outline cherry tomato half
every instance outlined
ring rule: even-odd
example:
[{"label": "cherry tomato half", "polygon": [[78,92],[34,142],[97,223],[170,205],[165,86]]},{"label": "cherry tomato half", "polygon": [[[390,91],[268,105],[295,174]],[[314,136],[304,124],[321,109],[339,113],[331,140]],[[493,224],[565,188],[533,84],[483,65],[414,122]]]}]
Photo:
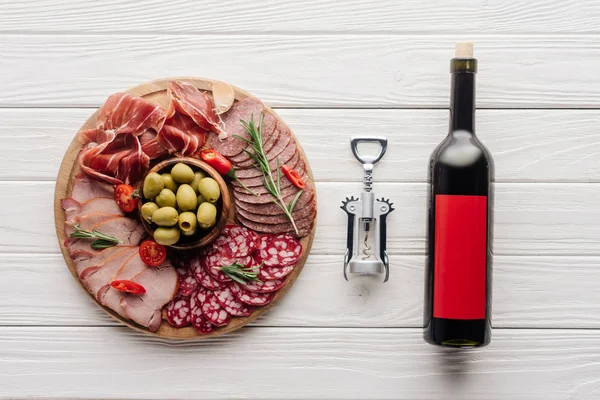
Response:
[{"label": "cherry tomato half", "polygon": [[146,289],[141,285],[135,282],[128,280],[116,280],[111,282],[111,285],[114,289],[122,291],[133,294],[142,294],[146,293]]},{"label": "cherry tomato half", "polygon": [[138,202],[137,198],[134,195],[134,189],[132,186],[125,184],[121,184],[116,186],[114,193],[115,199],[120,209],[124,212],[132,212],[137,208]]},{"label": "cherry tomato half", "polygon": [[140,245],[139,250],[139,254],[143,262],[148,265],[152,267],[157,267],[161,265],[165,262],[167,255],[167,250],[165,246],[159,244],[153,240],[146,240]]}]

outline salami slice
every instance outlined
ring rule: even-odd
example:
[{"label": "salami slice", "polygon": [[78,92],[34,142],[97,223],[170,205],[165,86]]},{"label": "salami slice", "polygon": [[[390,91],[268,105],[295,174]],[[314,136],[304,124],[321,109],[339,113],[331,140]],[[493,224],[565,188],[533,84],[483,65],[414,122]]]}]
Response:
[{"label": "salami slice", "polygon": [[220,236],[213,242],[212,248],[226,257],[231,258],[246,257],[255,251],[258,245],[259,236],[256,233],[242,226],[236,225],[228,225],[223,228]]},{"label": "salami slice", "polygon": [[222,265],[231,265],[235,260],[226,258],[218,252],[214,250],[210,250],[203,256],[203,264],[205,271],[215,279],[220,282],[225,283],[231,282],[231,278],[230,278],[219,269]]},{"label": "salami slice", "polygon": [[210,292],[205,296],[205,300],[200,305],[202,311],[202,315],[215,326],[225,326],[230,322],[231,316],[220,304],[217,300],[216,296],[211,292]]},{"label": "salami slice", "polygon": [[280,289],[284,285],[284,281],[280,280],[266,280],[261,283],[254,281],[241,286],[244,290],[249,292],[256,293],[271,293],[276,291]]},{"label": "salami slice", "polygon": [[199,274],[199,280],[197,276],[197,278],[200,285],[206,289],[211,290],[211,291],[221,289],[226,287],[230,283],[224,283],[219,281],[209,274],[202,268]]},{"label": "salami slice", "polygon": [[266,267],[264,266],[260,268],[259,278],[262,282],[266,281],[283,279],[293,271],[294,265],[283,267]]},{"label": "salami slice", "polygon": [[191,323],[191,312],[190,297],[176,297],[167,304],[166,309],[167,320],[169,324],[177,328],[185,327]]},{"label": "salami slice", "polygon": [[300,258],[302,254],[302,244],[295,238],[288,234],[275,235],[277,236],[267,235],[261,237],[261,242],[259,246],[258,256],[260,261],[262,261],[264,266],[271,267],[282,267],[295,264]]},{"label": "salami slice", "polygon": [[202,303],[206,300],[206,295],[208,292],[203,288],[199,288],[190,298],[190,318],[192,325],[199,334],[204,335],[212,332],[214,328],[212,324],[203,316],[201,307]]},{"label": "salami slice", "polygon": [[250,307],[239,301],[233,294],[230,288],[229,287],[221,289],[214,292],[216,298],[219,303],[227,312],[233,316],[240,317],[250,316],[253,311],[252,307]]},{"label": "salami slice", "polygon": [[236,299],[245,304],[255,306],[263,306],[268,304],[272,301],[274,297],[274,293],[257,293],[249,292],[241,288],[239,284],[234,282],[230,287],[232,293]]},{"label": "salami slice", "polygon": [[[178,295],[183,296],[190,296],[196,291],[198,287],[198,283],[196,279],[189,269],[185,269],[185,274],[179,274],[179,290]],[[177,268],[178,272],[182,268]]]}]

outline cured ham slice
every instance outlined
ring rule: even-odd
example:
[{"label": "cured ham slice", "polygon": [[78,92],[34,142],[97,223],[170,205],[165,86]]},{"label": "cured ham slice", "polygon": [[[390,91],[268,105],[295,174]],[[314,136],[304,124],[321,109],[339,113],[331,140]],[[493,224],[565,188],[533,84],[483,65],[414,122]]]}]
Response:
[{"label": "cured ham slice", "polygon": [[219,134],[224,133],[220,120],[215,111],[213,102],[207,94],[199,90],[191,83],[180,81],[171,81],[168,85],[168,94],[171,100],[167,114],[168,118],[172,116],[177,112],[188,116],[200,127],[206,130],[212,130]]},{"label": "cured ham slice", "polygon": [[66,221],[73,221],[75,218],[84,216],[98,212],[122,216],[123,214],[116,202],[113,198],[105,198],[99,197],[81,203],[71,198],[63,199],[60,204],[65,211]]},{"label": "cured ham slice", "polygon": [[125,251],[120,253],[116,256],[108,259],[102,264],[89,267],[83,269],[79,276],[82,282],[89,292],[95,296],[97,295],[100,289],[110,283],[111,278],[122,266],[128,260],[136,255],[138,250],[137,247],[130,247]]},{"label": "cured ham slice", "polygon": [[[97,230],[110,236],[113,236],[120,240],[120,246],[137,246],[145,233],[143,226],[136,221],[126,217],[117,217],[105,221],[99,224],[92,226],[89,230]],[[71,254],[75,254],[79,252],[84,251],[94,254],[99,253],[99,251],[92,249],[90,245],[92,241],[84,239],[75,239],[67,238],[65,244]]]},{"label": "cured ham slice", "polygon": [[90,267],[98,266],[103,264],[110,259],[118,255],[118,254],[132,249],[131,247],[115,246],[103,250],[95,254],[87,252],[79,252],[76,254],[72,254],[71,257],[75,265],[76,270],[78,277],[81,273],[81,272]]},{"label": "cured ham slice", "polygon": [[155,132],[149,130],[142,134],[139,138],[140,142],[142,146],[142,150],[151,160],[162,156],[168,154],[168,151],[164,147],[160,145],[157,135]]},{"label": "cured ham slice", "polygon": [[75,178],[72,189],[72,194],[71,192],[72,199],[78,202],[83,203],[89,200],[100,197],[114,199],[114,190],[112,185],[95,181],[84,175],[82,175]]},{"label": "cured ham slice", "polygon": [[115,135],[126,134],[132,134],[138,136],[142,134],[150,128],[157,132],[160,131],[164,123],[166,114],[164,108],[149,101],[143,98],[126,93],[116,93],[109,97],[101,109],[97,117],[96,128],[105,131],[114,131]]},{"label": "cured ham slice", "polygon": [[191,118],[179,112],[175,112],[166,122],[162,129],[157,136],[157,141],[159,145],[166,149],[170,153],[175,153],[184,156],[191,156],[198,152],[206,142],[207,131],[202,128]]}]

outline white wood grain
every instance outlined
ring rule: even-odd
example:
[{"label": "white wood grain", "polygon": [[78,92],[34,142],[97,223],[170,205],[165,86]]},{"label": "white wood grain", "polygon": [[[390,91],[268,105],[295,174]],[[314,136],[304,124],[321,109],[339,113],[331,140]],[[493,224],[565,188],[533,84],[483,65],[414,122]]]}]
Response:
[{"label": "white wood grain", "polygon": [[[286,327],[421,327],[422,323],[425,256],[391,256],[391,279],[385,284],[368,279],[345,281],[341,273],[342,257],[337,255],[311,255],[302,273],[290,291],[274,309],[256,322],[255,326]],[[494,260],[493,284],[493,324],[495,328],[600,328],[600,292],[596,289],[600,276],[600,257],[530,257],[496,256]],[[44,255],[34,256],[1,254],[0,262],[0,325],[79,326],[118,325],[115,321],[102,312],[75,282],[60,255]]]},{"label": "white wood grain", "polygon": [[[272,106],[301,107],[447,107],[449,92],[449,59],[454,55],[454,42],[466,38],[461,35],[237,35],[76,35],[41,35],[3,35],[0,44],[2,59],[0,66],[0,106],[99,106],[110,94],[159,77],[180,76],[201,76],[222,79],[250,91]],[[600,93],[596,90],[600,83],[600,48],[597,34],[521,35],[500,36],[473,34],[467,38],[476,42],[476,54],[480,61],[478,81],[478,106],[486,108],[510,107],[545,108],[600,108]]]},{"label": "white wood grain", "polygon": [[[388,153],[375,170],[375,182],[425,182],[429,155],[447,132],[448,110],[407,110],[279,109],[278,113],[294,130],[309,158],[317,181],[357,181],[362,179],[362,168],[352,155],[349,146],[350,137],[357,134],[386,135],[389,139]],[[600,110],[484,110],[477,111],[477,128],[479,136],[492,153],[497,165],[496,180],[500,182],[600,182],[600,126]],[[93,110],[87,109],[0,109],[0,148],[4,149],[3,157],[0,161],[0,180],[54,180],[62,157],[71,139]]]},{"label": "white wood grain", "polygon": [[[600,191],[597,184],[496,184],[496,191],[494,251],[500,255],[600,255],[600,242],[597,237],[600,230]],[[0,235],[3,239],[0,245],[0,252],[56,252],[58,248],[52,215],[53,182],[26,182],[0,182]],[[373,188],[377,195],[391,198],[397,210],[388,216],[388,250],[390,254],[425,254],[426,202],[427,185],[423,183],[376,183]],[[311,254],[344,254],[346,237],[346,215],[339,207],[344,197],[361,192],[361,183],[317,183],[319,213],[317,219],[318,227]]]},{"label": "white wood grain", "polygon": [[574,2],[537,0],[524,2],[516,0],[492,1],[452,0],[438,0],[432,3],[416,0],[400,1],[386,0],[374,2],[355,0],[338,0],[331,2],[312,0],[293,1],[275,0],[262,1],[259,5],[251,5],[242,0],[228,0],[216,2],[203,2],[180,0],[165,2],[156,0],[132,1],[111,0],[107,1],[79,0],[36,0],[32,1],[0,1],[0,32],[95,32],[111,34],[118,32],[148,33],[165,32],[194,32],[198,33],[231,32],[258,33],[286,31],[295,33],[332,32],[456,33],[462,34],[467,26],[470,32],[513,33],[598,32],[599,4],[592,0]]},{"label": "white wood grain", "polygon": [[600,332],[579,330],[496,330],[491,346],[482,350],[450,352],[424,344],[420,329],[294,329],[248,328],[230,336],[195,344],[154,340],[123,328],[1,328],[0,333],[0,352],[3,366],[0,382],[3,397],[107,398],[266,399],[296,398],[333,399],[364,398],[369,399],[434,399],[495,400],[516,399],[551,400],[596,399],[600,393]]}]

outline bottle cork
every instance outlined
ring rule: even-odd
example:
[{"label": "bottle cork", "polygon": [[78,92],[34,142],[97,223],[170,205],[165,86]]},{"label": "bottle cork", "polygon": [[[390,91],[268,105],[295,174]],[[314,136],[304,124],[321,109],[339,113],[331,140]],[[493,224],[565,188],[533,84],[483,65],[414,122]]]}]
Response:
[{"label": "bottle cork", "polygon": [[455,50],[455,57],[458,58],[473,58],[473,43],[471,42],[458,42],[460,43],[456,43]]}]

